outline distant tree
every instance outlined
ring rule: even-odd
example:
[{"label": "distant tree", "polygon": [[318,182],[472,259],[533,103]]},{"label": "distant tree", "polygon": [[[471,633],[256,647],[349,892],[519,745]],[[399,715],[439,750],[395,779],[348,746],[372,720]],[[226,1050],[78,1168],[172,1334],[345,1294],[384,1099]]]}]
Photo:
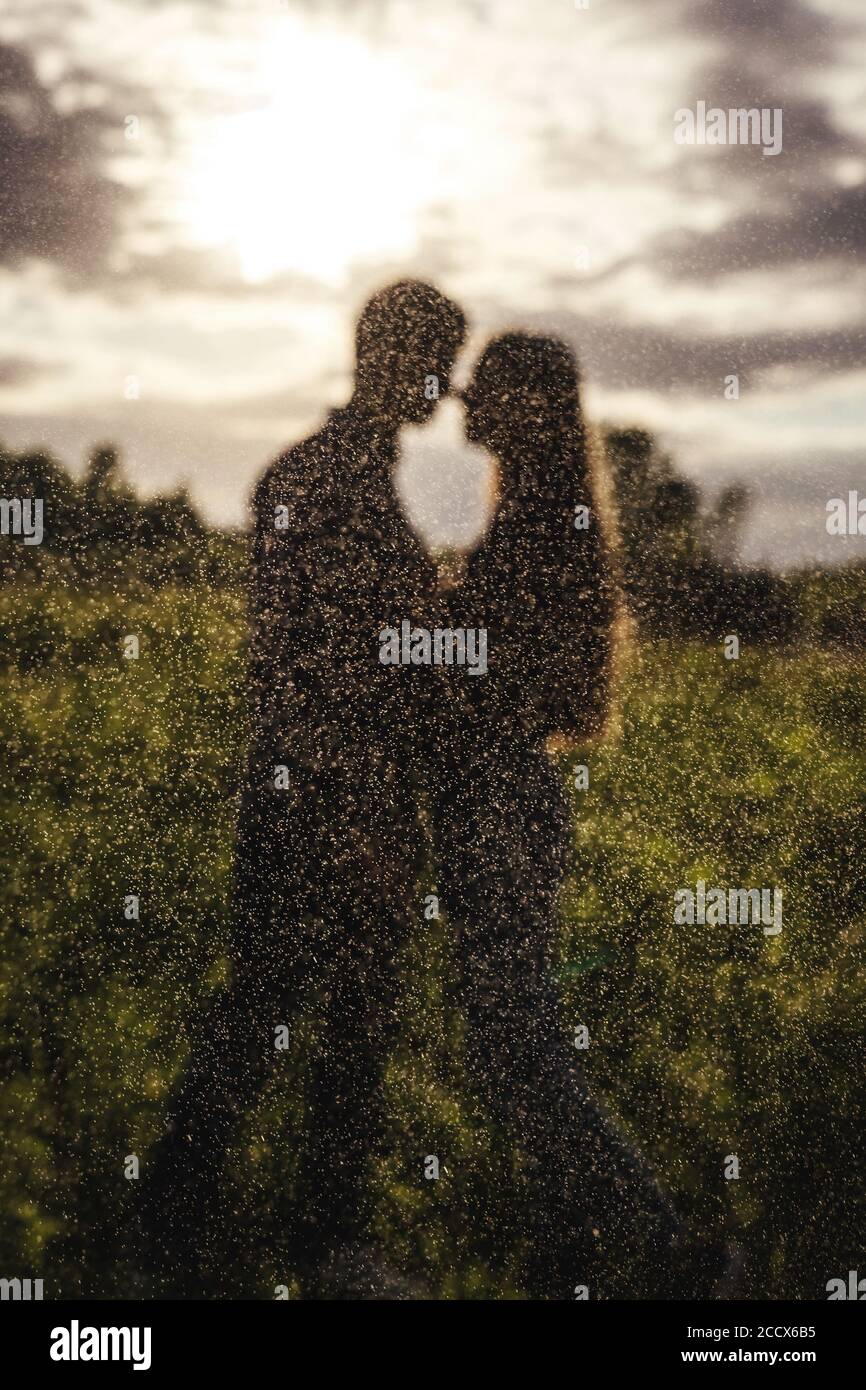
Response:
[{"label": "distant tree", "polygon": [[0,450],[0,497],[40,499],[43,505],[43,542],[38,546],[26,546],[5,537],[0,561],[0,573],[5,579],[20,574],[37,574],[43,569],[45,556],[63,549],[68,540],[70,517],[76,506],[77,490],[71,477],[51,455],[43,450],[29,450],[17,453],[11,450]]},{"label": "distant tree", "polygon": [[651,433],[640,429],[611,429],[604,437],[620,528],[623,577],[627,599],[636,618],[649,633],[694,635],[713,639],[723,630],[739,631],[744,636],[782,637],[791,634],[794,608],[782,582],[767,572],[737,570],[739,535],[750,505],[748,490],[739,483],[725,488],[712,508],[704,509],[698,485],[678,473],[669,455],[660,451]]},{"label": "distant tree", "polygon": [[123,484],[118,451],[114,446],[100,445],[92,450],[85,473],[82,486],[84,495],[89,502],[104,505],[112,498],[129,495]]},{"label": "distant tree", "polygon": [[740,559],[742,532],[751,503],[751,494],[746,485],[739,481],[725,486],[719,494],[709,514],[708,529],[712,546],[717,559],[724,564],[736,564]]},{"label": "distant tree", "polygon": [[42,545],[29,547],[12,540],[0,550],[0,580],[40,574],[50,565],[70,580],[121,585],[133,578],[152,584],[202,579],[218,583],[242,575],[247,543],[244,537],[210,530],[203,524],[184,486],[167,496],[140,499],[125,481],[117,448],[103,443],[91,451],[82,481],[77,484],[68,471],[43,450],[18,453],[0,448],[0,496],[42,498],[44,506],[45,534]]}]

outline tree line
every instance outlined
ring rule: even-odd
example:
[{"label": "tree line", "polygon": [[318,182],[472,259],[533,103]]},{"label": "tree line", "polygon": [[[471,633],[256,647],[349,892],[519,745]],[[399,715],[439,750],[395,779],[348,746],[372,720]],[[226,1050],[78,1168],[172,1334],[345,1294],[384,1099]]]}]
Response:
[{"label": "tree line", "polygon": [[[743,484],[731,484],[712,499],[680,472],[649,431],[610,427],[602,437],[616,509],[620,579],[629,609],[645,636],[720,640],[730,632],[746,640],[787,641],[800,635],[860,647],[866,645],[863,565],[831,576],[816,571],[791,578],[740,564],[740,542],[751,499]],[[122,589],[132,584],[155,587],[200,581],[211,586],[243,583],[249,552],[249,532],[210,527],[196,510],[185,488],[150,498],[140,497],[125,481],[117,448],[101,444],[92,450],[79,480],[43,449],[18,452],[0,446],[0,498],[42,498],[45,535],[40,545],[27,545],[12,535],[0,537],[0,584],[36,578]]]}]

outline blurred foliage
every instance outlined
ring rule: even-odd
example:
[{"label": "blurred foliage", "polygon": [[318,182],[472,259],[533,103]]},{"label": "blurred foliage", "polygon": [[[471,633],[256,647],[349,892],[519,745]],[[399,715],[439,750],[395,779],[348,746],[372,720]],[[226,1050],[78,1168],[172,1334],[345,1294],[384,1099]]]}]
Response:
[{"label": "blurred foliage", "polygon": [[[863,563],[827,576],[808,573],[782,576],[739,566],[739,537],[750,503],[748,490],[740,483],[730,484],[708,505],[696,484],[681,475],[650,433],[637,429],[608,429],[602,437],[617,518],[621,580],[629,608],[645,636],[716,639],[733,632],[743,641],[789,642],[804,639],[854,648],[866,647],[866,615],[862,601]],[[108,444],[94,448],[79,482],[43,449],[16,453],[0,446],[0,497],[44,500],[44,541],[37,546],[4,536],[0,550],[0,582],[49,581],[143,593],[154,587],[188,581],[226,587],[243,584],[250,550],[248,533],[207,527],[183,488],[168,496],[141,499],[125,483],[117,450]],[[436,556],[443,576],[455,583],[461,571],[462,556],[444,549]],[[40,634],[23,649],[29,658],[39,649]]]},{"label": "blurred foliage", "polygon": [[[564,894],[561,969],[568,1020],[589,1025],[589,1080],[657,1166],[698,1233],[726,1232],[742,1245],[753,1297],[824,1298],[826,1280],[862,1266],[866,877],[866,672],[845,647],[744,648],[739,662],[725,661],[720,641],[638,643],[623,666],[619,735],[562,763],[569,784],[574,760],[590,766],[590,790],[575,792],[575,867]],[[45,1277],[46,1296],[138,1293],[132,1215],[138,1184],[122,1178],[125,1155],[146,1159],[186,1052],[186,1029],[225,972],[235,793],[244,742],[243,586],[192,583],[110,590],[37,579],[0,586],[0,726],[9,761],[1,802],[3,869],[0,1060],[2,1124],[0,1267],[5,1275]],[[418,884],[418,930],[406,953],[401,1042],[390,1065],[391,1155],[374,1174],[382,1234],[437,1297],[519,1296],[511,1155],[481,1128],[463,1089],[452,936],[447,921],[426,922]],[[292,1193],[293,1136],[301,1117],[304,1038],[250,1119],[234,1159],[235,1207],[249,1232],[250,1259],[264,1295],[293,1274],[281,1241]],[[699,878],[725,886],[781,886],[785,930],[769,939],[756,927],[674,927],[673,892]],[[819,635],[842,585],[846,603],[856,581],[852,573],[801,583],[804,628]],[[439,1183],[423,1181],[420,1161],[435,1151],[443,1164]],[[740,1181],[724,1181],[723,1161],[732,1152],[740,1158]],[[139,634],[140,659],[123,659],[121,638]],[[140,895],[141,920],[124,919],[126,893]]]},{"label": "blurred foliage", "polygon": [[[566,910],[563,975],[575,1018],[590,1027],[587,1073],[644,1140],[697,1228],[729,1232],[744,1248],[750,1297],[820,1298],[834,1270],[856,1268],[866,1226],[863,1172],[866,1086],[866,745],[866,671],[861,660],[805,648],[783,656],[755,647],[726,662],[719,646],[662,643],[638,648],[624,676],[621,737],[577,758],[591,765],[590,789],[574,795],[577,832],[576,869]],[[674,926],[672,892],[700,880],[723,887],[781,887],[784,931],[772,939],[755,926]],[[606,951],[615,959],[587,973],[568,964]],[[724,1181],[721,1162],[727,1153],[740,1156],[741,1179]]]},{"label": "blurred foliage", "polygon": [[749,508],[749,493],[741,483],[725,487],[712,505],[707,507],[697,485],[677,472],[669,456],[661,452],[651,434],[635,428],[608,430],[604,436],[604,448],[618,520],[623,587],[633,614],[647,635],[711,638],[734,632],[742,640],[788,640],[797,633],[797,617],[793,595],[786,580],[765,570],[739,568],[739,534]]},{"label": "blurred foliage", "polygon": [[808,571],[794,577],[793,581],[797,595],[797,604],[800,617],[799,630],[804,640],[815,643],[836,645],[854,651],[866,649],[866,563],[856,562],[831,571]]},{"label": "blurred foliage", "polygon": [[141,499],[124,483],[117,449],[107,445],[92,450],[83,478],[79,482],[43,449],[17,453],[0,447],[0,497],[42,499],[44,506],[44,540],[35,546],[4,537],[0,554],[0,580],[36,579],[118,586],[134,583],[150,585],[196,580],[207,583],[228,583],[243,573],[248,545],[244,535],[206,527],[183,488],[168,496]]}]

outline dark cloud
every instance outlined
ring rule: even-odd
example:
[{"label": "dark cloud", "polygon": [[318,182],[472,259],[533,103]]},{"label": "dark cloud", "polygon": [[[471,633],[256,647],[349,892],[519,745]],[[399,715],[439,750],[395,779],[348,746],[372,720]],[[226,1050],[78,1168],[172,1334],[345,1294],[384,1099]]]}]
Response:
[{"label": "dark cloud", "polygon": [[[619,259],[595,274],[583,276],[586,286],[613,280],[626,269],[639,265],[672,282],[713,282],[724,276],[759,270],[779,273],[794,265],[840,262],[843,267],[866,262],[866,181],[847,186],[832,180],[828,166],[832,159],[866,159],[866,148],[836,133],[823,114],[814,110],[812,123],[801,127],[809,153],[801,145],[796,169],[787,169],[779,179],[771,166],[791,155],[794,138],[786,105],[784,127],[785,149],[781,155],[766,160],[755,147],[687,147],[670,180],[680,198],[718,191],[720,184],[728,191],[733,208],[726,221],[709,233],[673,225],[649,239],[637,253]],[[739,176],[747,186],[748,199],[740,198],[735,185]],[[748,201],[748,211],[741,211],[739,204]]]},{"label": "dark cloud", "polygon": [[683,104],[694,109],[695,100],[704,99],[708,108],[782,110],[782,151],[768,158],[754,145],[678,146],[679,156],[669,170],[669,182],[680,195],[718,191],[720,179],[732,200],[748,198],[752,204],[776,205],[800,191],[819,193],[833,184],[833,164],[843,158],[861,158],[866,150],[864,142],[836,125],[827,106],[815,99],[783,93],[772,87],[739,83],[734,90],[728,82],[714,80],[710,74],[697,86],[697,96]]},{"label": "dark cloud", "polygon": [[687,0],[681,12],[691,31],[718,38],[725,49],[741,58],[740,70],[783,71],[790,74],[792,68],[800,69],[824,63],[834,56],[837,45],[849,32],[850,26],[838,16],[817,10],[802,0]]},{"label": "dark cloud", "polygon": [[748,213],[735,217],[713,233],[672,232],[656,239],[640,259],[671,280],[696,281],[712,280],[727,274],[755,270],[773,270],[792,263],[846,260],[852,262],[862,261],[866,252],[866,183],[849,188],[839,187],[817,198],[807,193],[797,193],[780,212]]},{"label": "dark cloud", "polygon": [[678,105],[692,107],[701,99],[710,107],[782,110],[782,153],[766,159],[755,146],[681,146],[666,178],[678,197],[725,194],[730,204],[730,219],[711,236],[671,232],[651,243],[637,260],[659,266],[668,277],[689,279],[757,268],[780,268],[790,263],[860,256],[864,248],[863,191],[837,187],[835,167],[840,160],[864,159],[866,144],[835,121],[829,101],[818,98],[809,87],[814,73],[837,64],[851,35],[864,29],[837,13],[814,9],[802,0],[705,0],[687,5],[690,30],[718,40],[712,57],[686,78]]},{"label": "dark cloud", "polygon": [[745,458],[737,463],[728,462],[717,465],[716,474],[721,486],[732,478],[750,475],[759,482],[762,494],[768,499],[792,499],[819,498],[822,510],[827,497],[843,495],[866,477],[866,448],[840,449],[826,445],[818,449],[802,449],[776,457]]},{"label": "dark cloud", "polygon": [[[866,161],[866,144],[837,129],[827,110],[815,101],[780,101],[783,112],[783,151],[767,159],[756,146],[684,146],[667,179],[678,198],[726,193],[730,204],[728,219],[712,232],[698,232],[676,225],[650,238],[637,254],[624,257],[584,281],[588,284],[608,281],[627,268],[640,264],[670,281],[714,281],[726,275],[755,270],[778,271],[799,263],[862,262],[866,256],[866,181],[847,186],[836,181],[833,165],[842,160]],[[747,97],[731,101],[731,105],[753,107],[758,100]],[[729,109],[723,100],[706,96],[707,104]]]},{"label": "dark cloud", "polygon": [[0,388],[21,386],[42,376],[59,370],[58,364],[35,361],[24,357],[0,357]]},{"label": "dark cloud", "polygon": [[651,6],[644,0],[623,0],[617,9],[628,13],[628,31],[630,39],[672,45],[680,37],[716,40],[718,58],[726,58],[730,70],[794,76],[801,69],[832,62],[838,53],[838,47],[859,26],[836,13],[810,5],[806,0],[654,0]]},{"label": "dark cloud", "polygon": [[121,128],[120,117],[103,106],[85,106],[67,111],[58,109],[55,92],[39,83],[30,53],[10,45],[0,45],[0,261],[10,266],[32,257],[55,262],[67,271],[85,274],[99,271],[118,231],[119,218],[131,195],[104,171],[104,143],[109,129],[116,135]]},{"label": "dark cloud", "polygon": [[866,351],[866,328],[795,333],[780,332],[745,335],[716,335],[678,332],[653,325],[634,325],[562,311],[552,314],[520,315],[520,326],[558,333],[573,345],[585,376],[595,385],[614,390],[645,390],[691,396],[722,395],[725,375],[738,374],[742,391],[758,387],[772,370],[791,367],[802,381],[861,367]]},{"label": "dark cloud", "polygon": [[[837,177],[841,161],[866,161],[866,142],[840,125],[829,99],[821,99],[810,84],[813,73],[840,63],[851,34],[863,34],[865,26],[839,14],[813,8],[803,0],[662,0],[653,14],[671,45],[677,33],[709,39],[712,52],[695,68],[683,63],[672,70],[670,124],[659,136],[671,138],[672,159],[652,176],[670,189],[672,225],[648,237],[642,247],[583,280],[586,286],[613,280],[624,270],[638,265],[668,281],[714,281],[726,275],[753,270],[783,273],[792,265],[839,262],[841,275],[866,251],[866,184],[845,187]],[[709,107],[782,109],[782,152],[769,158],[753,145],[703,146],[673,145],[674,112],[681,107],[693,108],[699,99]],[[611,181],[647,177],[622,132],[604,128],[600,116],[582,132],[551,127],[547,134],[547,168],[565,187],[579,170],[584,176],[603,171]],[[712,233],[685,229],[682,211],[690,199],[721,201],[725,220]],[[563,277],[557,287],[573,292],[574,283]]]}]

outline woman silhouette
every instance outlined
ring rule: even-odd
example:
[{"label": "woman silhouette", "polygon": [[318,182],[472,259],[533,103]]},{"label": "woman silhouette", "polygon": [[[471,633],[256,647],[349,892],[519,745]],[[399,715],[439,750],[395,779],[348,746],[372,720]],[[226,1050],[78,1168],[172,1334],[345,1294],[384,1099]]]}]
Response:
[{"label": "woman silhouette", "polygon": [[493,453],[500,471],[500,507],[487,538],[471,559],[450,620],[455,626],[488,628],[488,674],[470,678],[458,667],[460,725],[446,730],[435,817],[441,891],[458,931],[468,1070],[484,1108],[521,1152],[533,1189],[524,1233],[532,1267],[529,1281],[536,1296],[573,1297],[575,1285],[588,1285],[590,1297],[676,1296],[677,1221],[648,1171],[587,1094],[551,974],[557,895],[568,864],[572,820],[558,775],[544,748],[553,734],[584,738],[602,729],[608,712],[614,589],[581,413],[576,362],[566,344],[550,338],[513,332],[489,343],[464,394],[467,437]]}]

